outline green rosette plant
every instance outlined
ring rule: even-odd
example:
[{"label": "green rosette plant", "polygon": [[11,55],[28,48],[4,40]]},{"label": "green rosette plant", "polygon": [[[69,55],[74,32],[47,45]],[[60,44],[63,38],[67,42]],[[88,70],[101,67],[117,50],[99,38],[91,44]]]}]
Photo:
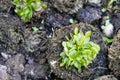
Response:
[{"label": "green rosette plant", "polygon": [[67,41],[63,41],[62,44],[63,48],[64,48],[63,52],[60,53],[60,57],[61,61],[60,65],[61,67],[65,66],[67,69],[72,67],[73,66],[79,71],[77,72],[81,72],[81,68],[83,67],[87,67],[91,62],[92,64],[92,62],[97,55],[99,53],[100,49],[99,45],[95,44],[95,43],[90,41],[91,31],[87,31],[85,34],[85,36],[82,31],[79,31],[77,27],[76,27],[74,31],[74,34],[70,33],[70,35],[71,39],[70,39],[67,37],[66,36]]},{"label": "green rosette plant", "polygon": [[43,8],[44,8],[48,7],[40,0],[13,0],[13,2],[12,3],[16,6],[15,11],[16,12],[18,16],[20,16],[23,21],[25,22],[29,22],[33,15],[34,10],[35,11],[39,11]]}]

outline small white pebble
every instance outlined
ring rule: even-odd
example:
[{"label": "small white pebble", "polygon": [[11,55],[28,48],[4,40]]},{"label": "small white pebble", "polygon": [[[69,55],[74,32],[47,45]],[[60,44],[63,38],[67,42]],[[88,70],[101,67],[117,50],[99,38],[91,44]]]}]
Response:
[{"label": "small white pebble", "polygon": [[100,4],[101,0],[88,0],[89,4],[90,3]]},{"label": "small white pebble", "polygon": [[113,33],[114,27],[110,22],[109,26],[108,24],[103,31],[107,37],[111,37]]},{"label": "small white pebble", "polygon": [[50,65],[54,68],[55,68],[55,64],[58,62],[53,60],[50,62]]},{"label": "small white pebble", "polygon": [[9,57],[9,55],[3,52],[1,52],[1,55],[6,59],[10,58]]},{"label": "small white pebble", "polygon": [[33,68],[30,72],[31,75],[35,75]]}]

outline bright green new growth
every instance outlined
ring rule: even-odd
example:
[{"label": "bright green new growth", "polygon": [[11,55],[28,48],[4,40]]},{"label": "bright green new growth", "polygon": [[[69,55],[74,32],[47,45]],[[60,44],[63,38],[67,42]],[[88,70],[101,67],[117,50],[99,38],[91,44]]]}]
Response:
[{"label": "bright green new growth", "polygon": [[92,62],[97,55],[99,53],[100,49],[99,45],[95,44],[95,43],[90,41],[91,31],[86,32],[85,35],[84,35],[82,31],[79,32],[78,28],[75,28],[74,33],[75,34],[70,33],[71,39],[70,39],[67,37],[66,36],[67,41],[63,41],[62,44],[62,45],[64,48],[63,52],[60,53],[61,60],[62,62],[60,64],[61,67],[66,66],[64,67],[69,68],[73,66],[78,69],[78,72],[81,72],[81,68],[83,67],[87,67],[89,63],[93,63]]},{"label": "bright green new growth", "polygon": [[34,11],[38,11],[42,9],[42,8],[46,8],[47,6],[40,0],[13,0],[13,4],[16,6],[15,11],[18,15],[18,17],[19,15],[24,22],[29,22],[32,17]]}]

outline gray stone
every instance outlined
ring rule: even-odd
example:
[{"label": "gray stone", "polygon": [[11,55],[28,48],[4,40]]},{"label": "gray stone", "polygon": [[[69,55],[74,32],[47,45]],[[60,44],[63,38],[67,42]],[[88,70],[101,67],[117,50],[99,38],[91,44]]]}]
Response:
[{"label": "gray stone", "polygon": [[48,65],[34,64],[26,64],[25,66],[25,70],[24,75],[28,76],[32,76],[30,77],[35,80],[38,79],[46,79],[44,78],[48,75],[46,74],[48,69]]},{"label": "gray stone", "polygon": [[7,67],[3,65],[0,64],[0,80],[9,80],[9,74],[7,72]]},{"label": "gray stone", "polygon": [[6,61],[6,64],[8,68],[8,73],[9,71],[11,78],[14,80],[16,79],[19,80],[17,79],[21,80],[20,72],[21,74],[24,70],[24,66],[25,60],[23,55],[22,54],[18,54],[12,57]]},{"label": "gray stone", "polygon": [[3,52],[1,52],[2,57],[6,59],[7,59],[12,56]]},{"label": "gray stone", "polygon": [[101,0],[88,0],[89,4],[90,3],[100,4]]},{"label": "gray stone", "polygon": [[99,77],[96,79],[93,80],[117,80],[117,78],[116,78],[112,75],[105,75],[100,77]]}]

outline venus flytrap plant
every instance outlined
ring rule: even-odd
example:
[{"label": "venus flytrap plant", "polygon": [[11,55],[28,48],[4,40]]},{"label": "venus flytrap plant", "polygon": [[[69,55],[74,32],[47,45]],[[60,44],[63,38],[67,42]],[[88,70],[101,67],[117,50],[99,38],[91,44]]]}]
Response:
[{"label": "venus flytrap plant", "polygon": [[61,67],[65,66],[67,69],[72,67],[73,66],[79,71],[77,72],[81,72],[81,68],[83,67],[87,67],[91,62],[92,64],[92,62],[97,55],[99,53],[100,49],[99,45],[95,44],[95,43],[90,41],[91,31],[87,31],[84,36],[83,32],[78,30],[78,28],[75,28],[74,33],[75,34],[70,33],[71,39],[70,39],[67,37],[66,36],[67,41],[63,41],[62,44],[63,48],[64,48],[63,52],[60,53],[61,62],[60,65]]},{"label": "venus flytrap plant", "polygon": [[40,0],[13,0],[13,2],[12,3],[16,6],[15,11],[16,12],[18,16],[20,16],[23,21],[25,22],[29,22],[33,15],[34,10],[35,11],[39,11],[43,8],[44,8],[48,7]]}]

